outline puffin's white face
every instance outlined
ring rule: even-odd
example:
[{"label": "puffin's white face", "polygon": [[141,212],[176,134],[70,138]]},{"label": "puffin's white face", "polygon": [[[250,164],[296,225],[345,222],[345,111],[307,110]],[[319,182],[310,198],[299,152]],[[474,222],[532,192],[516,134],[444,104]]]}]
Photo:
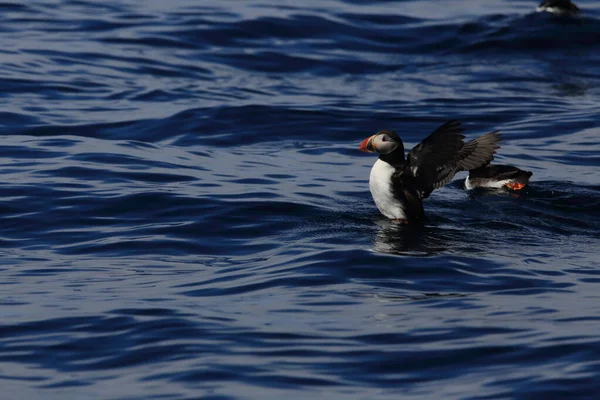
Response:
[{"label": "puffin's white face", "polygon": [[374,135],[364,140],[361,144],[359,148],[361,151],[368,152],[377,152],[381,154],[388,154],[397,149],[402,143],[398,136],[393,131],[385,130],[386,131],[381,131]]}]

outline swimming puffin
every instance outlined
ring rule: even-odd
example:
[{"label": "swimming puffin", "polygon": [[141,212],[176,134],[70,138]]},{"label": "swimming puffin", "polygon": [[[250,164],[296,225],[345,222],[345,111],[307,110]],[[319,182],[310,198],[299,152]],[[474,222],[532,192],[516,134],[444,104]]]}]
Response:
[{"label": "swimming puffin", "polygon": [[409,152],[405,159],[403,142],[395,132],[390,130],[383,130],[363,140],[359,148],[362,152],[379,152],[379,157],[371,169],[369,183],[370,190],[376,206],[383,215],[398,222],[406,223],[423,219],[424,215],[422,199],[427,198],[433,190],[441,187],[449,182],[458,171],[472,170],[488,164],[499,147],[500,136],[497,131],[488,133],[465,144],[460,122],[452,120],[442,125]]},{"label": "swimming puffin", "polygon": [[529,171],[525,171],[515,167],[506,165],[493,165],[489,164],[469,171],[469,175],[465,180],[464,187],[469,190],[476,188],[496,188],[494,189],[506,188],[517,191],[522,189],[529,183],[529,179],[533,173]]},{"label": "swimming puffin", "polygon": [[540,4],[536,9],[536,11],[541,12],[548,12],[552,13],[556,15],[561,15],[576,14],[580,11],[578,7],[573,3],[569,0],[543,0]]}]

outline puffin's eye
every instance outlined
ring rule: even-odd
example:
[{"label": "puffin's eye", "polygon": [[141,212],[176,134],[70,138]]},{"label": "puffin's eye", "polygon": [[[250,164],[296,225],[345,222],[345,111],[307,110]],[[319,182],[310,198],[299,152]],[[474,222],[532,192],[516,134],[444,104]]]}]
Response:
[{"label": "puffin's eye", "polygon": [[387,137],[386,136],[382,136],[382,141],[385,142],[387,141]]}]

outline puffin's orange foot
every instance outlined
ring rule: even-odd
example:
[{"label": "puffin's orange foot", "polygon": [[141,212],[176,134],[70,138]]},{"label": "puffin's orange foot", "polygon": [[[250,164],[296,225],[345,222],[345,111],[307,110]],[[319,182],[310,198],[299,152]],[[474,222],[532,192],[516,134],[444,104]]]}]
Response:
[{"label": "puffin's orange foot", "polygon": [[408,220],[404,219],[393,219],[392,222],[395,223],[399,224],[403,224],[407,225],[408,224]]},{"label": "puffin's orange foot", "polygon": [[526,185],[522,183],[507,183],[505,186],[509,189],[516,191],[523,189]]}]

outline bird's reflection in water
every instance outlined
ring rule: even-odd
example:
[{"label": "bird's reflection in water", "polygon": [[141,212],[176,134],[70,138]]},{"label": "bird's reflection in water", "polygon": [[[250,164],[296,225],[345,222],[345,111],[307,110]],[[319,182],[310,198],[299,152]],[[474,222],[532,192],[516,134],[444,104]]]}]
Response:
[{"label": "bird's reflection in water", "polygon": [[382,219],[377,221],[380,231],[376,234],[373,250],[377,252],[389,254],[416,256],[427,256],[437,254],[443,252],[449,248],[452,242],[456,240],[456,234],[462,232],[459,230],[448,230],[419,223],[405,225]]},{"label": "bird's reflection in water", "polygon": [[[545,200],[555,194],[557,190],[543,191],[527,184],[522,190],[516,191],[505,189],[476,188],[468,192],[469,201],[445,204],[443,208],[428,214],[425,223],[399,224],[384,218],[375,221],[379,228],[373,247],[373,251],[389,254],[412,256],[430,256],[445,252],[473,254],[475,252],[486,252],[488,244],[499,236],[515,234],[515,229],[525,229],[526,222],[530,219],[527,207],[529,203],[524,201],[539,198]],[[494,236],[485,233],[492,225],[494,229]]]}]

